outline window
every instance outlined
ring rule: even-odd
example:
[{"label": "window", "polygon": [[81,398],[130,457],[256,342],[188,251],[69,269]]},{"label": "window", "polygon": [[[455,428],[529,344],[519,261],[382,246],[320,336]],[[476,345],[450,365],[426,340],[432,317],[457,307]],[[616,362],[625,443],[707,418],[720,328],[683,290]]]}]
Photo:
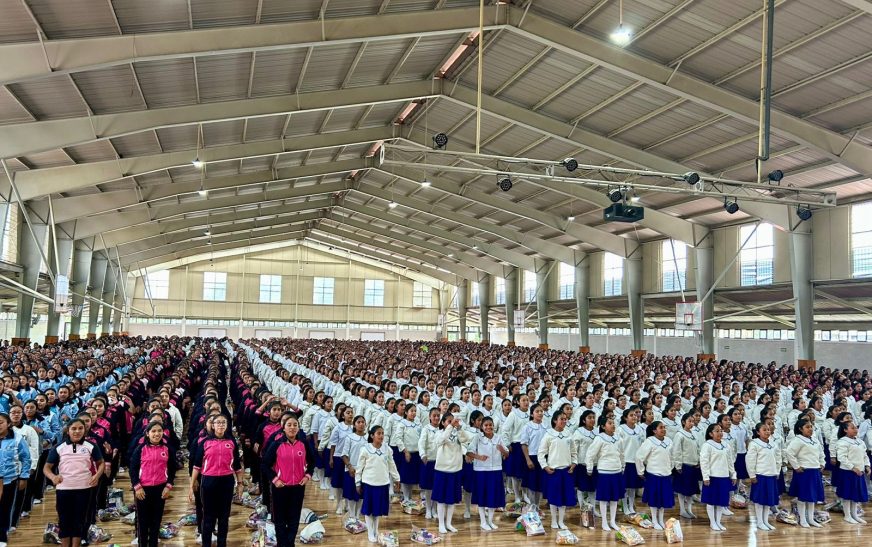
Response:
[{"label": "window", "polygon": [[480,284],[476,282],[471,284],[471,306],[480,306]]},{"label": "window", "polygon": [[740,245],[747,240],[745,245],[740,254],[740,284],[744,286],[767,285],[773,283],[773,260],[774,256],[773,229],[771,224],[761,223],[754,232],[755,225],[748,225],[740,227]]},{"label": "window", "polygon": [[851,206],[851,250],[852,272],[853,277],[872,277],[872,202],[868,202]]},{"label": "window", "polygon": [[169,299],[169,270],[160,271],[148,273],[145,279],[145,287],[146,295],[152,299]]},{"label": "window", "polygon": [[495,277],[495,303],[498,305],[504,305],[506,297],[505,290],[505,278]]},{"label": "window", "polygon": [[227,274],[224,272],[204,272],[203,291],[203,300],[208,301],[226,301]]},{"label": "window", "polygon": [[604,258],[604,296],[613,296],[622,294],[623,260],[620,256],[610,253],[605,253]]},{"label": "window", "polygon": [[523,273],[523,290],[524,302],[531,302],[535,300],[536,296],[536,275],[532,272],[524,270]]},{"label": "window", "polygon": [[570,299],[574,297],[575,272],[575,268],[566,264],[561,262],[559,265],[559,299],[563,300],[566,299]]},{"label": "window", "polygon": [[424,283],[414,282],[413,287],[413,307],[432,308],[432,288]]},{"label": "window", "polygon": [[662,242],[662,290],[665,292],[677,291],[686,289],[687,251],[687,246],[682,242],[671,240],[666,240]]},{"label": "window", "polygon": [[364,306],[384,307],[384,280],[374,280],[366,279],[364,289]]},{"label": "window", "polygon": [[273,303],[277,304],[281,302],[281,295],[282,277],[279,275],[274,275],[260,274],[259,303]]},{"label": "window", "polygon": [[314,277],[313,304],[318,305],[333,305],[334,287],[334,278],[318,277]]}]

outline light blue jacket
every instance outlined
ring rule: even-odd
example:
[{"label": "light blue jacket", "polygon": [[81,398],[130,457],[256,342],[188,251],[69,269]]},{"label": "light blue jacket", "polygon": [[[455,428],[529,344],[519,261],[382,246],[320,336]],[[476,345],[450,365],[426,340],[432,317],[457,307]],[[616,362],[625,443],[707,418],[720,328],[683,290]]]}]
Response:
[{"label": "light blue jacket", "polygon": [[10,427],[6,437],[0,441],[0,476],[4,485],[9,484],[18,479],[25,479],[29,478],[31,463],[30,453],[27,444],[22,435],[15,431]]}]

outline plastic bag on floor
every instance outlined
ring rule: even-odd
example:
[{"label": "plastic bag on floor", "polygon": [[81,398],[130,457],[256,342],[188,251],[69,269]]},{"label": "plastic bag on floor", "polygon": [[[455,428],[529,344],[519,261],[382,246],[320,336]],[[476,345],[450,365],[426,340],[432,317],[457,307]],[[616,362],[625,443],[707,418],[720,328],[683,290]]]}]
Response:
[{"label": "plastic bag on floor", "polygon": [[504,516],[507,518],[516,519],[522,515],[523,513],[524,504],[520,502],[515,502],[506,505],[504,509]]},{"label": "plastic bag on floor", "polygon": [[645,543],[644,538],[635,529],[630,526],[620,526],[618,531],[616,533],[616,539],[630,546],[640,545]]},{"label": "plastic bag on floor", "polygon": [[197,518],[196,513],[192,513],[182,516],[177,522],[177,526],[193,526],[197,524]]},{"label": "plastic bag on floor", "polygon": [[251,547],[275,547],[277,543],[275,529],[274,525],[270,523],[262,523],[252,535],[251,542]]},{"label": "plastic bag on floor", "polygon": [[424,514],[425,510],[424,504],[419,500],[408,500],[401,503],[403,513],[411,515],[420,515]]},{"label": "plastic bag on floor", "polygon": [[683,541],[683,533],[679,520],[674,518],[667,519],[665,530],[666,539],[667,543],[678,543]]},{"label": "plastic bag on floor", "polygon": [[579,542],[579,538],[572,533],[571,531],[567,530],[559,530],[556,535],[556,544],[561,545],[574,545]]},{"label": "plastic bag on floor", "polygon": [[528,512],[518,517],[517,521],[519,529],[523,529],[528,537],[531,536],[544,535],[545,531],[539,514],[534,512]]},{"label": "plastic bag on floor", "polygon": [[177,536],[179,532],[179,528],[176,524],[169,522],[165,522],[160,528],[158,534],[160,538],[165,540],[170,539]]},{"label": "plastic bag on floor", "polygon": [[325,534],[325,530],[323,525],[319,520],[314,522],[310,523],[305,526],[300,534],[300,542],[306,544],[319,543],[322,541]]},{"label": "plastic bag on floor", "polygon": [[123,490],[115,488],[108,490],[107,499],[107,508],[113,508],[118,509],[124,505],[124,495]]},{"label": "plastic bag on floor", "polygon": [[650,519],[649,515],[645,513],[637,513],[625,516],[625,522],[636,525],[644,529],[649,529],[653,528],[653,523]]},{"label": "plastic bag on floor", "polygon": [[118,509],[114,508],[108,508],[104,510],[98,510],[97,515],[98,520],[102,522],[107,522],[119,520],[121,516]]},{"label": "plastic bag on floor", "polygon": [[320,520],[325,520],[328,516],[327,514],[319,515],[315,513],[315,512],[308,508],[302,508],[300,515],[300,524],[308,524]]},{"label": "plastic bag on floor", "polygon": [[798,520],[796,515],[785,510],[779,508],[775,516],[776,523],[778,522],[790,525],[798,525]]},{"label": "plastic bag on floor", "polygon": [[581,516],[580,523],[581,527],[591,529],[596,528],[596,518],[593,506],[589,504],[584,504],[581,508]]},{"label": "plastic bag on floor", "polygon": [[61,541],[59,537],[60,530],[58,525],[54,523],[47,523],[44,531],[43,538],[43,543],[50,544],[61,544]]},{"label": "plastic bag on floor", "polygon": [[411,539],[414,542],[426,545],[432,545],[442,541],[444,539],[436,532],[430,531],[424,528],[412,530]]},{"label": "plastic bag on floor", "polygon": [[87,533],[87,540],[89,544],[100,543],[105,542],[112,538],[112,535],[108,533],[102,528],[95,525],[91,525]]},{"label": "plastic bag on floor", "polygon": [[381,533],[378,538],[378,543],[383,547],[399,547],[399,533],[395,529],[390,531]]},{"label": "plastic bag on floor", "polygon": [[747,508],[748,504],[747,500],[744,495],[738,494],[733,494],[730,499],[730,507],[733,508],[742,509]]},{"label": "plastic bag on floor", "polygon": [[354,518],[346,519],[343,526],[346,531],[352,534],[358,534],[366,531],[366,526],[364,522]]},{"label": "plastic bag on floor", "polygon": [[123,524],[130,525],[134,525],[136,522],[136,516],[135,512],[131,512],[120,519],[120,522]]}]

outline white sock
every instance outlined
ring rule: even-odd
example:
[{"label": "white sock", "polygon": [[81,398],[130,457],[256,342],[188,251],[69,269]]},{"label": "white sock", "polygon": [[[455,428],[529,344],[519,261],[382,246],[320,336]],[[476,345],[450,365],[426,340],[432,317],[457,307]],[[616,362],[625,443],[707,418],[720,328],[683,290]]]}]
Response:
[{"label": "white sock", "polygon": [[815,521],[814,515],[815,509],[815,504],[812,502],[806,502],[806,506],[808,513],[808,522],[810,526],[819,528],[823,526]]},{"label": "white sock", "polygon": [[760,530],[768,531],[768,528],[765,523],[766,518],[765,513],[768,512],[768,508],[758,504],[754,504],[754,510],[757,522],[757,528]]},{"label": "white sock", "polygon": [[445,525],[446,509],[446,505],[442,503],[437,503],[437,511],[439,531],[442,535],[447,533],[447,529]]},{"label": "white sock", "polygon": [[661,530],[665,528],[665,524],[663,522],[664,508],[653,508],[654,516],[653,514],[655,529]]},{"label": "white sock", "polygon": [[373,517],[366,515],[365,517],[365,521],[368,533],[368,537],[372,543],[377,541],[377,536],[375,532],[375,526]]},{"label": "white sock", "polygon": [[445,521],[446,529],[450,532],[457,532],[457,529],[452,526],[452,520],[454,512],[455,506],[453,505],[447,505],[446,510],[446,514]]},{"label": "white sock", "polygon": [[564,523],[566,508],[565,506],[559,506],[558,509],[558,525],[560,529],[567,529],[566,525]]},{"label": "white sock", "polygon": [[432,510],[430,497],[432,492],[429,490],[421,490],[422,501],[425,509],[425,518],[429,519],[432,518]]},{"label": "white sock", "polygon": [[686,501],[687,511],[688,515],[692,518],[696,518],[695,514],[693,512],[693,497],[691,496],[686,496]]},{"label": "white sock", "polygon": [[706,504],[706,511],[708,515],[710,522],[710,527],[715,531],[721,530],[717,523],[717,517],[715,511],[715,506]]},{"label": "white sock", "polygon": [[610,531],[611,529],[609,525],[607,517],[608,513],[608,506],[609,502],[605,501],[599,501],[600,511],[602,516],[602,520],[601,524],[604,531]]},{"label": "white sock", "polygon": [[511,478],[511,487],[515,497],[515,502],[518,502],[522,500],[521,483],[520,479],[515,478]]},{"label": "white sock", "polygon": [[677,498],[678,498],[679,506],[679,511],[681,516],[685,516],[687,514],[686,511],[685,497],[682,495],[678,495]]},{"label": "white sock", "polygon": [[464,518],[471,518],[471,492],[466,492],[464,489],[462,496],[464,504]]},{"label": "white sock", "polygon": [[401,484],[401,488],[403,496],[403,501],[407,501],[411,500],[412,490],[412,485],[408,484]]},{"label": "white sock", "polygon": [[557,506],[553,505],[549,505],[550,510],[551,514],[551,529],[559,529],[558,520],[557,521],[558,514],[558,510]]},{"label": "white sock", "polygon": [[579,508],[583,508],[586,503],[586,497],[584,493],[580,491],[577,490],[576,493],[577,500]]},{"label": "white sock", "polygon": [[490,531],[490,527],[487,518],[486,509],[482,507],[479,507],[478,510],[480,518],[480,525],[482,529],[486,531]]},{"label": "white sock", "polygon": [[724,507],[715,506],[715,511],[716,521],[718,526],[721,531],[726,531],[725,526],[721,523],[721,519],[724,514]]},{"label": "white sock", "polygon": [[[609,523],[613,530],[617,531],[619,528],[616,522],[618,502],[616,501],[610,501],[609,504]],[[605,519],[605,515],[604,513],[602,519]]]},{"label": "white sock", "polygon": [[805,506],[805,502],[797,500],[797,511],[799,518],[800,522],[800,526],[804,528],[808,528],[809,524],[807,518],[807,510]]},{"label": "white sock", "polygon": [[494,523],[495,508],[487,508],[488,523],[492,530],[497,530],[498,526]]}]

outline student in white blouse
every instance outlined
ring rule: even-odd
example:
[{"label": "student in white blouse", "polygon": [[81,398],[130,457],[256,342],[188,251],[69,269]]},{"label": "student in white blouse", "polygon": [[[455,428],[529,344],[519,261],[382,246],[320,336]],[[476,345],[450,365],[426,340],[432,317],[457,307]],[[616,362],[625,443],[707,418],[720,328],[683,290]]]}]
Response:
[{"label": "student in white blouse", "polygon": [[577,498],[580,508],[586,504],[595,505],[594,493],[595,489],[595,482],[592,476],[588,475],[588,471],[585,464],[587,451],[592,443],[596,436],[595,428],[596,420],[596,416],[594,412],[590,410],[586,410],[581,413],[581,417],[579,421],[580,425],[572,435],[572,440],[574,444],[579,464],[576,468],[574,473],[575,477],[575,485],[577,492]]},{"label": "student in white blouse", "polygon": [[625,485],[625,494],[623,511],[625,515],[631,515],[636,513],[635,504],[636,490],[644,487],[644,479],[639,476],[635,467],[635,459],[637,450],[645,440],[645,428],[637,422],[641,411],[639,407],[633,406],[621,418],[625,421],[617,427],[617,435],[623,441],[624,459],[626,463],[624,475]]},{"label": "student in white blouse", "polygon": [[395,444],[400,452],[400,461],[398,468],[401,478],[401,485],[404,501],[410,501],[412,497],[412,487],[419,484],[421,471],[421,461],[418,447],[421,431],[421,427],[417,420],[417,405],[407,404],[404,411],[404,418],[394,430]]},{"label": "student in white blouse", "polygon": [[814,428],[811,422],[802,418],[797,421],[795,428],[795,435],[786,448],[785,455],[790,465],[794,471],[790,486],[789,494],[797,498],[797,503],[801,526],[806,528],[810,526],[821,527],[814,519],[814,509],[815,503],[825,501],[821,471],[825,465],[825,458],[823,448],[820,442],[814,438]]},{"label": "student in white blouse", "polygon": [[505,490],[503,486],[502,471],[503,460],[509,454],[500,437],[495,436],[493,420],[489,417],[485,417],[481,424],[481,432],[473,441],[469,448],[469,453],[472,457],[475,480],[472,501],[478,508],[482,530],[491,531],[499,529],[494,522],[495,509],[505,507]]},{"label": "student in white blouse", "polygon": [[601,431],[593,441],[588,449],[585,460],[585,466],[589,475],[593,474],[595,467],[598,474],[596,488],[596,498],[599,502],[602,519],[602,528],[606,531],[619,529],[616,523],[617,503],[624,495],[624,455],[623,442],[615,436],[615,422],[605,415],[600,418],[599,426]]},{"label": "student in white blouse", "polygon": [[689,412],[682,416],[682,423],[683,429],[673,438],[672,457],[674,468],[676,472],[673,483],[674,489],[678,496],[680,512],[681,517],[689,519],[697,518],[692,509],[693,496],[700,494],[699,484],[702,480],[699,463],[700,444],[693,430],[696,414]]},{"label": "student in white blouse", "polygon": [[665,509],[674,507],[674,493],[672,479],[673,464],[671,454],[672,440],[668,438],[665,424],[659,421],[654,421],[646,430],[646,439],[636,453],[635,465],[638,474],[645,477],[645,487],[642,500],[651,508],[653,525],[656,530],[665,530],[664,513]]},{"label": "student in white blouse", "polygon": [[839,472],[841,476],[838,482],[837,493],[838,497],[842,499],[845,519],[849,524],[863,524],[867,523],[859,514],[860,504],[868,502],[869,500],[866,478],[870,473],[870,463],[864,442],[857,438],[858,428],[851,422],[840,423],[837,435],[838,439],[835,445],[835,453],[840,467]]},{"label": "student in white blouse", "polygon": [[420,481],[421,494],[425,505],[425,519],[432,519],[436,510],[435,505],[432,499],[432,494],[436,460],[438,446],[436,441],[439,433],[439,428],[440,412],[438,408],[434,408],[429,410],[429,424],[423,427],[419,438],[418,447],[418,451],[422,461],[422,467]]},{"label": "student in white blouse", "polygon": [[706,441],[703,445],[700,454],[700,466],[703,479],[703,487],[701,497],[702,502],[706,504],[712,530],[717,531],[727,531],[720,521],[724,508],[728,506],[731,491],[736,482],[736,475],[733,458],[728,446],[723,443],[723,431],[720,425],[714,424],[708,427],[706,431]]},{"label": "student in white blouse", "polygon": [[460,420],[451,414],[447,414],[441,418],[440,427],[440,432],[437,437],[437,452],[434,479],[433,500],[437,502],[437,512],[440,533],[445,534],[449,532],[456,533],[457,529],[452,526],[451,521],[453,516],[455,504],[461,501],[461,474],[464,455],[463,444],[471,442],[473,438],[462,428]]},{"label": "student in white blouse", "polygon": [[345,464],[345,473],[343,477],[343,486],[342,493],[346,503],[348,518],[360,519],[360,512],[362,505],[362,500],[355,484],[356,466],[362,449],[367,444],[366,421],[362,416],[358,416],[354,419],[352,432],[348,434],[336,452]]},{"label": "student in white blouse", "polygon": [[755,429],[754,438],[750,443],[746,457],[746,465],[751,487],[750,498],[754,505],[754,510],[758,529],[764,531],[770,531],[776,528],[768,523],[768,517],[771,507],[777,506],[779,501],[778,478],[781,465],[782,456],[777,444],[773,443],[770,426],[764,423],[759,423]]},{"label": "student in white blouse", "polygon": [[369,444],[360,451],[355,476],[355,482],[363,499],[362,508],[366,523],[370,542],[378,543],[378,529],[380,516],[388,516],[390,503],[389,484],[398,483],[400,478],[390,450],[384,444],[384,429],[380,426],[376,426],[370,429],[368,438]]},{"label": "student in white blouse", "polygon": [[544,493],[550,505],[552,521],[551,525],[552,529],[568,529],[564,523],[566,508],[575,505],[576,501],[574,483],[572,479],[572,474],[577,464],[577,455],[570,435],[566,430],[567,417],[563,413],[559,412],[553,415],[551,421],[552,429],[548,430],[540,443],[538,451],[538,459],[543,468],[544,476]]}]

